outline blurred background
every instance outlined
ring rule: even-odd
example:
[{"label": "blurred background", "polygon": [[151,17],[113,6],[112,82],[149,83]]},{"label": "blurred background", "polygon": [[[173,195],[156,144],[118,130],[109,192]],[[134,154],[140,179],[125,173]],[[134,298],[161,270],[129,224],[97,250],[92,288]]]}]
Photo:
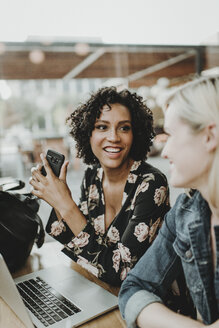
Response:
[{"label": "blurred background", "polygon": [[[119,89],[128,88],[142,96],[149,108],[153,111],[156,136],[148,160],[163,171],[168,177],[168,162],[159,156],[166,139],[163,129],[163,117],[162,106],[166,98],[175,88],[197,76],[203,76],[219,74],[219,0],[134,0],[113,0],[109,2],[97,0],[37,0],[0,1],[1,18],[0,23],[0,179],[17,178],[25,181],[29,190],[28,180],[30,176],[30,169],[40,161],[39,154],[51,148],[63,153],[70,161],[68,180],[75,199],[79,199],[80,185],[85,165],[76,156],[74,142],[69,136],[68,128],[65,122],[68,115],[94,91],[103,86],[115,86]],[[171,187],[171,203],[173,204],[180,191]],[[44,217],[48,215],[42,212]]]}]

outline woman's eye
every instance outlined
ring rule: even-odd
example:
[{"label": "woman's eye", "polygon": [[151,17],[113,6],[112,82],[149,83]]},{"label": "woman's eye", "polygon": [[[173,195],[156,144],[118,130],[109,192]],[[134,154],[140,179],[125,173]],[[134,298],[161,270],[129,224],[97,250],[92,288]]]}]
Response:
[{"label": "woman's eye", "polygon": [[127,125],[128,126],[122,126],[121,129],[122,131],[126,132],[131,130],[131,126]]},{"label": "woman's eye", "polygon": [[105,125],[96,125],[95,128],[99,130],[104,130],[108,127]]}]

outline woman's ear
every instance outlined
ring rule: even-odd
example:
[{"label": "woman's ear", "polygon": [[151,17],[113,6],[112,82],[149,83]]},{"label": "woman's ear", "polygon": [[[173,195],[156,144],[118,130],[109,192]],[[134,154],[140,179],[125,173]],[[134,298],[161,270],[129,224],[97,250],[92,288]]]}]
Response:
[{"label": "woman's ear", "polygon": [[219,140],[219,132],[217,127],[215,123],[212,123],[206,126],[206,136],[205,141],[207,149],[209,152],[213,151],[217,148]]}]

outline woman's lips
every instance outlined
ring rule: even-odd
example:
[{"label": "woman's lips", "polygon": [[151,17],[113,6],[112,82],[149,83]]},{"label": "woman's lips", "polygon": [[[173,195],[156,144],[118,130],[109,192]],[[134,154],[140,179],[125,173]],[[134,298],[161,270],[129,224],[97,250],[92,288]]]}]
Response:
[{"label": "woman's lips", "polygon": [[105,147],[104,150],[109,153],[119,153],[121,150],[121,148],[115,147]]},{"label": "woman's lips", "polygon": [[116,159],[120,158],[122,152],[122,148],[120,147],[105,147],[104,150],[107,157],[111,159]]}]

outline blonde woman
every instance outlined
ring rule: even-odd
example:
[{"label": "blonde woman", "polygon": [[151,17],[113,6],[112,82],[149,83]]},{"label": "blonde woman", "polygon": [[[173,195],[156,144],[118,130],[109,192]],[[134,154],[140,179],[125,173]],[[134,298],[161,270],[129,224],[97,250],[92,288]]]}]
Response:
[{"label": "blonde woman", "polygon": [[[168,158],[170,165],[170,184],[175,187],[190,189],[189,195],[186,193],[179,196],[174,206],[166,216],[164,223],[154,243],[128,275],[120,290],[119,301],[120,309],[127,322],[127,327],[168,328],[219,327],[219,77],[213,77],[205,79],[199,79],[189,83],[180,88],[168,101],[165,112],[165,130],[169,138],[162,152],[163,157]],[[166,292],[168,288],[177,277],[181,267],[183,268],[185,279],[195,306],[201,316],[202,320],[195,320],[172,311],[168,307],[166,303]]]}]

